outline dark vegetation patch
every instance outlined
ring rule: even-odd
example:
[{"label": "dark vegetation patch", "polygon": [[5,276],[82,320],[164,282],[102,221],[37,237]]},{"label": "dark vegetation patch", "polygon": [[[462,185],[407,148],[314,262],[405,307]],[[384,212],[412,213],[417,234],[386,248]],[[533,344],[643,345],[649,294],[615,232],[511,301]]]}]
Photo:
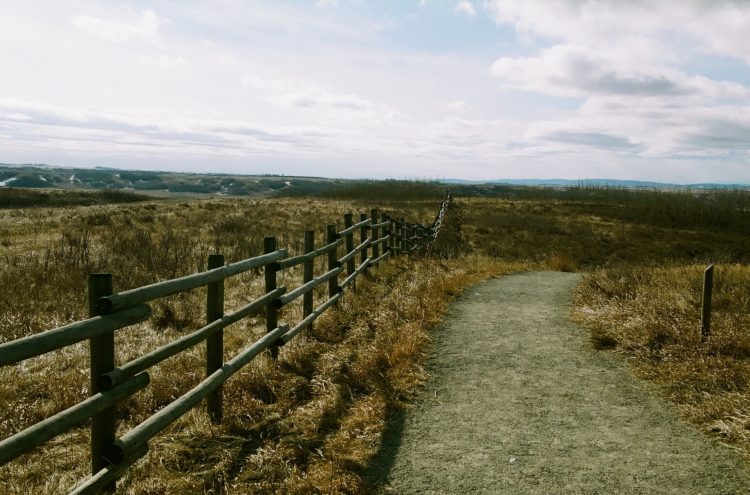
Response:
[{"label": "dark vegetation patch", "polygon": [[[14,208],[49,207],[89,206],[109,204],[130,203],[153,200],[150,197],[130,192],[113,190],[91,191],[49,190],[29,189],[12,187],[0,188],[0,207],[5,209]],[[13,185],[21,185],[21,181],[15,181]]]},{"label": "dark vegetation patch", "polygon": [[[405,201],[426,200],[441,201],[452,187],[443,183],[430,181],[388,180],[354,180],[350,181],[343,181],[321,182],[315,192],[316,196],[321,198],[347,200],[358,200],[371,202],[380,201]],[[283,192],[285,196],[303,196],[312,193],[312,189],[308,186],[291,188]]]},{"label": "dark vegetation patch", "polygon": [[[718,192],[714,200],[704,196],[686,197],[682,193],[638,192],[624,195],[627,203],[605,202],[592,203],[577,200],[491,199],[468,198],[460,201],[464,217],[464,233],[473,249],[479,253],[508,260],[542,262],[556,266],[560,271],[626,264],[657,265],[665,261],[703,262],[709,260],[732,262],[750,262],[750,223],[741,206],[732,206],[750,200],[750,193]],[[723,229],[715,229],[716,223],[726,223],[728,217],[732,223]],[[700,216],[684,213],[693,211],[702,212]],[[646,207],[652,200],[661,204]]]}]

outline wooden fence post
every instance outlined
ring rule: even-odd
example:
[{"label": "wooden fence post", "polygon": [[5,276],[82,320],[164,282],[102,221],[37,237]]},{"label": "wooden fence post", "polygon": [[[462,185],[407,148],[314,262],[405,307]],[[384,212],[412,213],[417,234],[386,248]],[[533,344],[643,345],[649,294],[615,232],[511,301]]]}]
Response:
[{"label": "wooden fence post", "polygon": [[408,233],[404,218],[400,218],[400,222],[401,224],[400,228],[401,234],[401,245],[402,253],[406,252],[407,249],[408,251],[408,241],[406,238]]},{"label": "wooden fence post", "polygon": [[[265,290],[268,293],[277,288],[277,263],[269,263],[264,268]],[[268,303],[266,306],[266,325],[267,333],[271,332],[277,327],[278,321],[278,311],[274,304]],[[277,250],[277,243],[275,237],[264,237],[264,254],[272,253]],[[277,359],[279,351],[278,346],[274,345],[269,348],[272,358]]]},{"label": "wooden fence post", "polygon": [[[382,229],[383,236],[390,236],[391,232],[391,226],[388,215],[384,214],[382,217],[383,222],[388,222],[388,225]],[[390,247],[391,237],[387,241],[383,243],[383,254],[390,252]]]},{"label": "wooden fence post", "polygon": [[[337,258],[338,248],[333,248],[328,253],[328,272],[338,267],[338,262]],[[328,297],[331,298],[335,296],[338,292],[338,284],[337,277],[331,277],[328,282]],[[327,244],[334,243],[337,239],[336,224],[327,225]]]},{"label": "wooden fence post", "polygon": [[[367,232],[368,226],[363,226],[360,230],[360,243],[364,243],[367,239]],[[362,250],[360,254],[360,263],[364,263],[366,260],[368,255],[369,247]],[[367,213],[360,213],[360,222],[367,221]],[[366,272],[369,267],[365,267]]]},{"label": "wooden fence post", "polygon": [[[381,254],[385,254],[388,250],[388,241],[384,241],[384,242],[380,244],[380,250]],[[388,228],[389,227],[385,226],[380,228],[380,237],[382,238],[388,234]],[[387,221],[387,214],[381,213],[379,216],[379,222],[384,223]]]},{"label": "wooden fence post", "polygon": [[396,249],[396,255],[402,255],[401,247],[402,249],[401,228],[400,223],[398,223],[398,218],[393,220],[395,236],[394,242],[394,246]]},{"label": "wooden fence post", "polygon": [[[116,440],[116,407],[112,406],[91,417],[91,454],[92,476],[110,464],[106,457],[106,449]],[[92,396],[101,391],[97,383],[98,376],[113,370],[115,366],[114,351],[114,332],[110,331],[102,335],[89,339],[90,355],[90,380],[89,395]],[[112,275],[107,273],[91,273],[88,279],[88,308],[90,317],[97,316],[96,302],[99,298],[113,294]],[[109,493],[114,492],[116,485],[114,481],[104,487],[103,491]]]},{"label": "wooden fence post", "polygon": [[393,254],[397,255],[400,253],[396,250],[397,246],[397,232],[395,220],[389,216],[389,221],[390,225],[389,227],[391,235],[390,244],[390,249],[393,250]]},{"label": "wooden fence post", "polygon": [[704,272],[703,286],[702,303],[701,332],[701,340],[704,341],[710,336],[711,331],[710,324],[712,308],[712,291],[714,266],[712,263]]},{"label": "wooden fence post", "polygon": [[[377,209],[371,209],[371,215],[372,223],[373,225],[378,223],[378,219],[379,215]],[[371,231],[372,238],[372,242],[374,242],[380,237],[379,235],[380,229],[373,227]],[[379,245],[373,244],[372,254],[373,260],[377,259],[379,256]]]},{"label": "wooden fence post", "polygon": [[[224,317],[224,279],[207,285],[206,314],[206,324]],[[206,339],[206,378],[223,367],[223,329],[219,329]],[[222,387],[220,387],[207,396],[206,402],[207,412],[212,422],[217,423],[221,422],[223,416],[222,393]],[[213,254],[208,257],[208,270],[224,267],[224,256],[220,254]]]},{"label": "wooden fence post", "polygon": [[[313,313],[313,290],[303,295],[303,319]],[[311,259],[303,263],[303,283],[310,282],[314,277],[314,259]],[[304,235],[304,253],[306,254],[314,251],[315,240],[314,242],[315,234],[313,230],[307,230]],[[308,332],[312,331],[313,323],[308,324]]]},{"label": "wooden fence post", "polygon": [[[354,232],[349,232],[345,237],[345,246],[346,254],[351,253],[354,249]],[[351,257],[346,263],[347,272],[347,276],[350,276],[355,270],[355,259]],[[353,217],[352,213],[348,213],[344,215],[344,224],[345,228],[350,228],[353,224]],[[356,290],[356,279],[352,283],[352,290]]]}]

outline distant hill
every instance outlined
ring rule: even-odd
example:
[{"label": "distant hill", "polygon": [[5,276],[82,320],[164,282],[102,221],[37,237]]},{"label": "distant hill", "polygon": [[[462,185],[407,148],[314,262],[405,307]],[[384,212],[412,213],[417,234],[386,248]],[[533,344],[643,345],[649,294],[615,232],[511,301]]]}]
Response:
[{"label": "distant hill", "polygon": [[582,179],[578,180],[562,179],[505,179],[478,181],[470,181],[458,179],[446,179],[441,181],[448,184],[467,185],[505,185],[551,187],[600,187],[633,188],[678,189],[750,189],[750,185],[744,184],[702,183],[686,184],[667,183],[648,181],[605,179]]},{"label": "distant hill", "polygon": [[0,164],[0,190],[4,187],[69,189],[74,190],[119,190],[158,195],[264,196],[294,189],[299,193],[313,193],[318,190],[330,188],[347,181],[314,177],[297,177],[278,175],[252,175],[207,173],[203,174],[150,171],[124,170],[104,167],[88,168],[76,168],[56,167],[38,164],[20,165]]},{"label": "distant hill", "polygon": [[155,171],[126,170],[106,167],[86,168],[57,167],[41,164],[10,165],[0,163],[0,190],[7,187],[82,190],[114,190],[159,196],[259,196],[282,195],[346,195],[347,190],[356,197],[364,197],[368,194],[384,194],[383,188],[393,190],[393,185],[398,184],[401,189],[405,187],[413,194],[418,188],[421,194],[443,195],[446,189],[460,189],[460,194],[481,196],[501,193],[505,188],[526,186],[559,188],[582,187],[638,188],[679,190],[694,189],[750,189],[750,185],[701,183],[686,185],[648,181],[597,179],[570,180],[564,179],[503,179],[480,181],[449,179],[437,181],[392,181],[337,179],[276,175],[252,175],[209,173],[186,173]]}]

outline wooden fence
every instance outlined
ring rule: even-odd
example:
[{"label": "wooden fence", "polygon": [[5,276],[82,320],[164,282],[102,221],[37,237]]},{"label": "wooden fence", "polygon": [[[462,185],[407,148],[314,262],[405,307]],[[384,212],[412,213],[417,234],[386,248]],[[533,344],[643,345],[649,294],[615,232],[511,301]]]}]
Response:
[{"label": "wooden fence", "polygon": [[[207,271],[113,294],[111,274],[90,274],[88,287],[89,319],[5,343],[0,345],[0,366],[11,365],[88,339],[90,351],[90,396],[85,400],[0,441],[0,466],[91,418],[91,446],[92,474],[72,489],[71,494],[91,494],[114,490],[116,481],[130,466],[147,453],[149,440],[206,398],[207,415],[216,423],[222,420],[222,384],[264,350],[276,357],[280,346],[290,341],[341,298],[346,288],[354,285],[357,276],[394,255],[410,253],[428,247],[437,237],[451,199],[448,195],[432,225],[408,224],[402,219],[394,219],[373,209],[369,216],[363,213],[355,224],[352,213],[344,215],[344,229],[338,232],[336,225],[328,225],[325,245],[315,249],[313,231],[305,231],[304,254],[288,258],[287,250],[278,248],[275,237],[264,238],[264,255],[225,265],[223,255],[217,254],[209,256]],[[115,362],[114,331],[149,319],[151,312],[148,301],[207,286],[206,325],[142,356],[118,366]],[[149,368],[204,341],[206,342],[206,378],[193,388],[118,438],[116,404],[149,385]],[[264,271],[265,291],[263,296],[228,314],[224,314],[224,279],[261,267]],[[266,334],[245,348],[229,361],[224,362],[223,329],[263,309],[266,316]],[[278,310],[302,297],[303,319],[293,326],[278,323]],[[278,272],[303,264],[303,284],[291,290],[276,285]],[[317,308],[313,307],[313,289],[327,282],[328,298]],[[327,256],[327,272],[314,276],[314,259]],[[358,231],[360,235],[356,246],[354,236]],[[345,253],[338,257],[342,245]]]}]

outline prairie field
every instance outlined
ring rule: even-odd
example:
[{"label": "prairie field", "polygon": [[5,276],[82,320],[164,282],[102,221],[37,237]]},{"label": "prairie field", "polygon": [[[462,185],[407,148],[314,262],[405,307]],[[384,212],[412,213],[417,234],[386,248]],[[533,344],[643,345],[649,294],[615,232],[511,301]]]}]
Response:
[{"label": "prairie field", "polygon": [[[338,307],[316,321],[313,331],[281,348],[277,362],[262,354],[225,385],[225,422],[215,426],[198,407],[153,441],[148,455],[130,470],[119,484],[121,493],[374,493],[380,488],[367,476],[390,413],[405,406],[426,377],[423,367],[431,329],[440,322],[451,299],[482,279],[526,269],[587,272],[575,295],[571,316],[589,330],[594,349],[624,354],[638,375],[655,382],[697,426],[750,453],[750,333],[748,311],[750,228],[747,192],[682,192],[500,187],[481,190],[452,188],[455,196],[441,240],[431,254],[396,258],[370,271]],[[445,188],[368,184],[366,191],[355,186],[315,197],[124,200],[106,198],[78,206],[65,202],[53,207],[10,207],[0,210],[0,343],[86,318],[86,274],[110,271],[116,292],[206,269],[207,255],[220,252],[229,263],[261,254],[264,236],[272,235],[293,255],[302,252],[303,231],[314,230],[320,246],[327,223],[341,224],[344,212],[365,213],[374,207],[412,222],[432,223]],[[0,370],[0,438],[6,437],[88,396],[88,347],[77,345]],[[76,428],[0,469],[0,490],[4,493],[61,493],[88,473],[88,428]],[[204,325],[205,289],[156,301],[151,319],[116,333],[119,362],[123,362]],[[202,380],[205,360],[203,345],[154,367],[150,385],[121,406],[119,432],[125,432]],[[713,334],[707,342],[699,342],[701,273],[707,263],[716,263]],[[227,311],[263,294],[263,274],[252,272],[226,280]],[[263,313],[225,329],[225,353],[228,358],[266,331]],[[282,311],[279,321],[299,322],[302,310],[295,305]],[[301,282],[301,271],[291,270],[278,281],[293,288]]]},{"label": "prairie field", "polygon": [[[225,411],[222,425],[212,425],[202,409],[193,410],[152,443],[149,455],[128,472],[120,484],[122,493],[313,493],[373,491],[363,475],[377,448],[388,412],[405,401],[424,377],[419,358],[429,340],[428,330],[439,321],[450,298],[480,279],[520,268],[485,257],[456,257],[451,247],[443,248],[448,258],[400,257],[374,269],[339,306],[316,321],[314,331],[281,348],[278,361],[261,355],[224,386]],[[0,210],[2,241],[0,341],[7,341],[86,318],[86,277],[91,272],[112,272],[116,292],[206,269],[207,255],[220,251],[229,263],[261,254],[263,237],[273,235],[292,255],[302,253],[303,231],[314,230],[320,246],[325,225],[335,223],[341,228],[344,212],[366,212],[372,205],[411,222],[432,223],[441,200],[369,203],[331,199],[292,198],[255,200],[149,201],[135,203]],[[83,343],[1,369],[0,437],[4,438],[88,397],[88,347]],[[88,473],[88,428],[77,428],[0,468],[0,489],[5,493],[61,493]],[[156,301],[151,319],[116,333],[117,362],[125,362],[204,325],[205,290],[196,290]],[[121,405],[119,432],[125,432],[203,380],[205,353],[201,345],[152,368],[150,386]],[[263,294],[262,273],[249,273],[226,280],[227,312]],[[228,358],[266,331],[262,312],[225,330],[225,354]],[[278,320],[294,323],[301,319],[301,307],[284,308]],[[294,287],[302,282],[299,269],[281,275],[279,283]]]}]

